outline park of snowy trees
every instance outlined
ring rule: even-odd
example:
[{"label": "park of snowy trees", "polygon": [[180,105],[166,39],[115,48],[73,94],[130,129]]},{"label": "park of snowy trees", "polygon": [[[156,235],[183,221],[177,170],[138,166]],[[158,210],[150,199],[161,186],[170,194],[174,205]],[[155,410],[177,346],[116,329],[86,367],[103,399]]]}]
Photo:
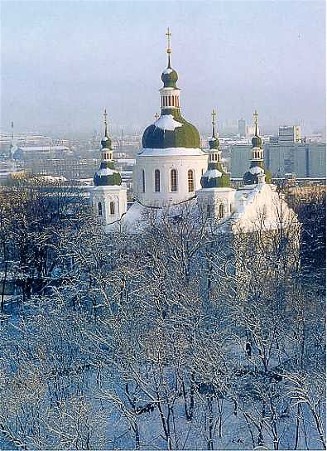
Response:
[{"label": "park of snowy trees", "polygon": [[307,449],[325,449],[325,196],[319,191],[308,198],[287,197],[301,221],[301,231],[294,225],[267,235],[260,230],[249,235],[240,233],[233,239],[220,231],[202,215],[195,216],[191,208],[184,207],[177,215],[168,210],[162,214],[160,223],[149,216],[149,226],[140,234],[127,234],[124,230],[106,235],[94,218],[83,195],[69,186],[45,187],[31,179],[0,190],[0,329],[0,449],[92,449],[96,450],[125,449]]}]

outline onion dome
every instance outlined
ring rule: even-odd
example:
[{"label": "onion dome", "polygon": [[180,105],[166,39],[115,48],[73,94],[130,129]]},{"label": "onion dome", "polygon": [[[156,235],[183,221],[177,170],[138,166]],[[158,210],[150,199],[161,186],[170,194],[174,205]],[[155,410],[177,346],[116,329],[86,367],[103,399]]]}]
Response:
[{"label": "onion dome", "polygon": [[211,137],[208,142],[209,144],[209,149],[213,150],[215,149],[219,149],[220,143],[218,138],[216,137]]},{"label": "onion dome", "polygon": [[200,136],[198,130],[181,116],[180,111],[169,111],[161,115],[159,119],[145,129],[142,139],[142,148],[153,148],[158,149],[182,147],[183,148],[200,148]]},{"label": "onion dome", "polygon": [[168,63],[168,67],[162,72],[161,79],[164,84],[164,87],[167,88],[167,87],[172,88],[176,88],[176,84],[178,79],[178,75],[176,71],[170,67],[170,59],[169,57]]},{"label": "onion dome", "polygon": [[252,138],[252,146],[255,147],[261,147],[262,145],[262,141],[261,137],[260,137],[256,135]]},{"label": "onion dome", "polygon": [[215,129],[215,119],[216,113],[214,110],[212,113],[212,136],[209,140],[209,157],[208,168],[205,173],[201,176],[200,183],[202,188],[213,188],[230,187],[230,178],[223,168],[221,162],[221,153],[219,140],[216,134]]},{"label": "onion dome", "polygon": [[167,35],[168,41],[167,51],[168,59],[167,68],[162,72],[161,79],[164,85],[160,90],[161,100],[161,116],[152,124],[145,129],[142,139],[142,147],[154,149],[177,148],[200,148],[200,136],[196,127],[191,124],[182,117],[180,109],[180,90],[176,85],[178,78],[177,72],[171,66],[171,57],[170,38],[171,34],[168,27]]},{"label": "onion dome", "polygon": [[112,186],[116,185],[120,186],[122,182],[121,176],[119,172],[114,168],[113,153],[111,146],[111,140],[108,135],[107,120],[107,114],[105,109],[104,115],[105,133],[103,138],[101,141],[101,161],[99,169],[95,173],[93,181],[94,181],[94,186]]},{"label": "onion dome", "polygon": [[[120,173],[112,167],[111,167],[110,163],[106,162],[101,162],[99,170],[95,173],[94,178],[94,185],[97,186],[115,186],[113,185],[120,186],[122,183],[122,179]],[[112,165],[113,167],[113,163],[112,161]]]}]

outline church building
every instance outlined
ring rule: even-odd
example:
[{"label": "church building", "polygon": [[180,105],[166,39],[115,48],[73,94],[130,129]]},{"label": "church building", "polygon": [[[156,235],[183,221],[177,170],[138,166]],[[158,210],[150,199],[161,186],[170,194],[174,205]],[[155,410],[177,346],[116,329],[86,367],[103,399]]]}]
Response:
[{"label": "church building", "polygon": [[209,150],[201,149],[199,131],[182,116],[180,89],[177,85],[178,73],[172,68],[171,59],[170,33],[168,28],[167,66],[162,73],[161,78],[163,85],[160,90],[161,114],[154,122],[145,129],[142,139],[142,147],[137,154],[134,172],[134,203],[127,211],[127,191],[122,182],[121,176],[115,168],[105,112],[105,135],[101,143],[102,160],[99,168],[94,177],[94,186],[91,191],[91,197],[95,212],[104,225],[107,232],[123,229],[132,233],[136,233],[145,227],[149,211],[158,212],[165,209],[174,208],[192,203],[212,222],[227,231],[234,233],[241,231],[250,232],[259,227],[269,230],[284,226],[283,222],[297,221],[294,213],[276,191],[276,186],[272,185],[269,173],[265,172],[263,154],[263,143],[259,135],[258,114],[254,113],[255,132],[252,141],[252,155],[248,169],[244,168],[243,186],[237,189],[231,187],[229,175],[222,165],[220,144],[215,121],[216,112],[212,112],[212,136],[209,140]]}]

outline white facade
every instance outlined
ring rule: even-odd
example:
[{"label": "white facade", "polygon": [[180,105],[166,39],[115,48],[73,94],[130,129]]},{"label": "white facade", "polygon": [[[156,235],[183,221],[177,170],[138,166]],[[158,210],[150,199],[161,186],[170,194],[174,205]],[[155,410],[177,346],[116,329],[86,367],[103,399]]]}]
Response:
[{"label": "white facade", "polygon": [[228,187],[222,188],[202,188],[196,193],[199,206],[202,212],[212,218],[218,219],[220,220],[231,216],[235,209],[235,194],[236,190]]},{"label": "white facade", "polygon": [[123,186],[114,185],[112,186],[108,185],[106,186],[96,186],[92,188],[91,193],[91,199],[94,210],[97,217],[103,224],[105,227],[115,222],[119,221],[124,214],[127,210],[127,188]]},{"label": "white facade", "polygon": [[182,148],[167,148],[165,149],[142,149],[137,156],[134,176],[135,198],[142,204],[148,206],[165,206],[179,203],[193,197],[196,191],[200,189],[200,180],[203,173],[207,168],[208,159],[208,155],[200,149]]}]

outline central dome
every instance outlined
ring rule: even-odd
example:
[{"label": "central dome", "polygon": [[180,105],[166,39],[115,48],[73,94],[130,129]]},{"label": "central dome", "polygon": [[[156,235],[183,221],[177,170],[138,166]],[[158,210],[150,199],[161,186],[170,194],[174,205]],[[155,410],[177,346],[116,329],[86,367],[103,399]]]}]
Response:
[{"label": "central dome", "polygon": [[142,139],[142,148],[156,148],[160,149],[167,148],[200,148],[200,136],[198,131],[195,126],[186,121],[180,114],[179,110],[166,110],[156,122],[145,129]]}]

